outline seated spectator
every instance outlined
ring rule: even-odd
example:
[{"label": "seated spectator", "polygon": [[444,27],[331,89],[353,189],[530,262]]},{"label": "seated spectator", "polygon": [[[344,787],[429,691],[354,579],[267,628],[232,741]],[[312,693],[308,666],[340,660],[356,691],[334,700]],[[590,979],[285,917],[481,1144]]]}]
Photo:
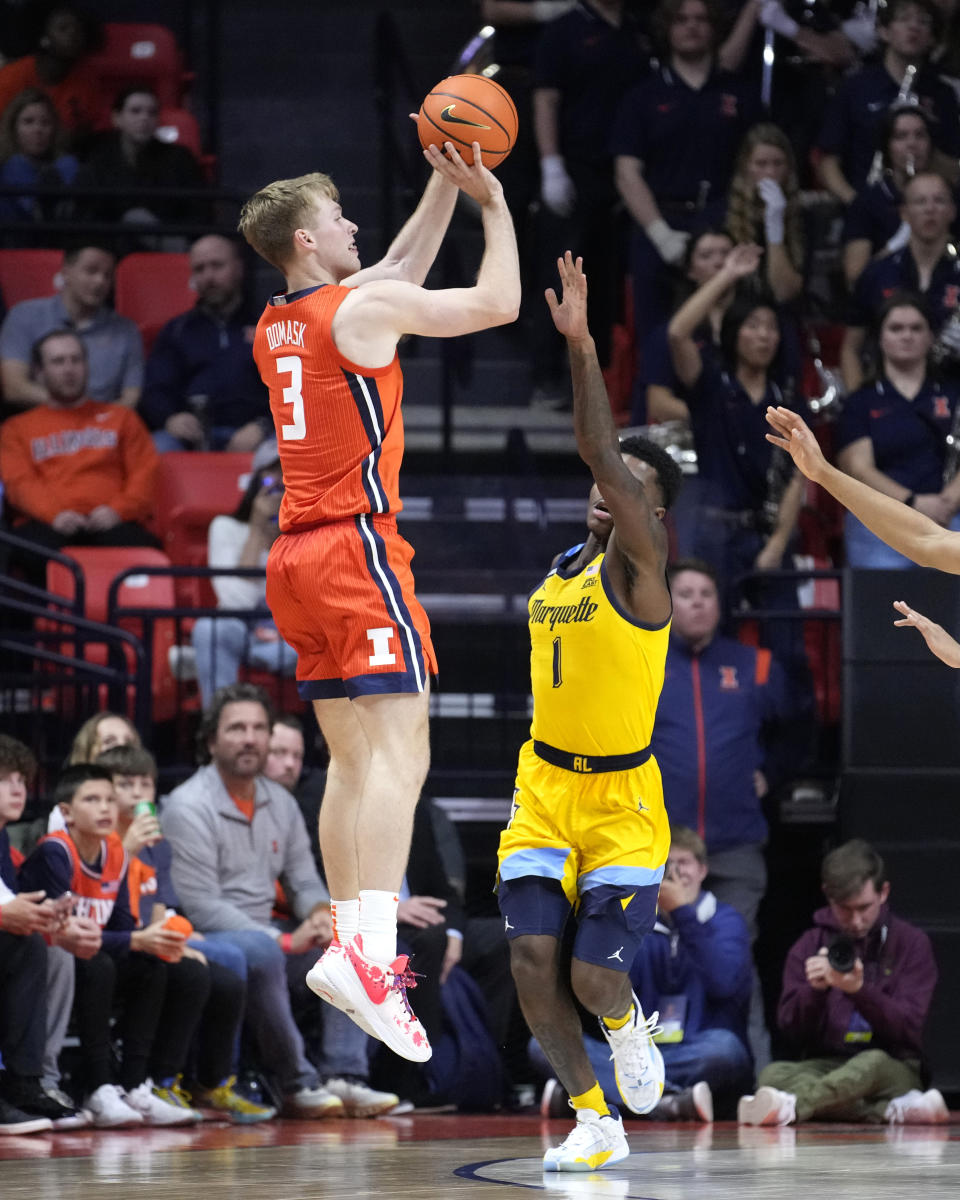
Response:
[{"label": "seated spectator", "polygon": [[92,127],[98,112],[101,92],[99,80],[86,58],[94,47],[99,32],[87,16],[71,5],[58,4],[48,11],[37,51],[0,68],[0,111],[4,110],[19,93],[28,88],[40,89],[50,96],[65,127],[76,135],[87,133]]},{"label": "seated spectator", "polygon": [[258,316],[250,309],[244,297],[244,263],[236,242],[219,235],[208,235],[197,240],[190,249],[191,281],[197,293],[197,305],[164,325],[147,360],[140,414],[153,432],[158,451],[198,449],[253,451],[273,430],[267,395],[252,358],[251,347]]},{"label": "seated spectator", "polygon": [[[209,942],[224,940],[238,946],[246,958],[248,983],[246,1026],[263,1071],[274,1081],[281,1096],[284,1115],[304,1119],[344,1114],[345,1105],[338,1096],[320,1086],[319,1073],[306,1057],[303,1039],[292,1015],[286,958],[294,955],[302,972],[305,958],[332,939],[328,896],[315,866],[301,814],[290,792],[263,776],[272,722],[269,700],[262,690],[250,684],[235,684],[218,692],[204,713],[198,735],[198,750],[204,765],[170,794],[163,805],[162,830],[172,850],[172,879],[186,915]],[[365,1064],[367,1035],[345,1017],[341,1053]],[[278,879],[298,924],[291,930],[283,931],[271,922]]]},{"label": "seated spectator", "polygon": [[941,20],[933,0],[893,0],[878,12],[878,34],[884,45],[882,59],[845,78],[828,109],[818,143],[823,156],[819,168],[822,183],[845,205],[853,201],[858,191],[867,183],[884,113],[897,102],[909,77],[908,68],[916,68],[909,93],[931,118],[939,167],[960,156],[960,110],[953,92],[927,63]]},{"label": "seated spectator", "polygon": [[[290,956],[287,961],[293,1009],[298,1025],[310,1043],[318,1046],[325,1089],[341,1099],[346,1116],[364,1118],[377,1116],[394,1110],[400,1101],[394,1091],[379,1091],[369,1086],[369,1068],[365,1048],[365,1041],[348,1028],[351,1023],[342,1013],[328,1005],[316,1006],[314,994],[305,983],[304,972],[297,956]],[[302,721],[293,714],[281,714],[273,721],[264,773],[266,778],[280,784],[295,797],[300,805],[318,864],[317,825],[319,802],[309,818],[298,792],[304,762],[305,746]],[[281,918],[281,928],[293,927]]]},{"label": "seated spectator", "polygon": [[103,711],[87,719],[80,728],[74,738],[66,765],[74,765],[82,763],[95,763],[100,754],[117,746],[133,746],[138,748],[142,747],[142,740],[138,731],[131,721],[124,716],[108,711]]},{"label": "seated spectator", "polygon": [[106,305],[113,286],[115,257],[111,250],[85,242],[66,251],[61,272],[62,290],[50,297],[25,300],[11,307],[0,328],[0,380],[6,403],[19,407],[45,405],[51,397],[43,380],[36,376],[33,349],[38,341],[54,331],[75,333],[84,343],[88,372],[87,387],[90,397],[100,403],[116,402],[131,408],[137,405],[143,378],[143,348],[138,326]]},{"label": "seated spectator", "polygon": [[[642,373],[646,388],[646,411],[636,410],[631,414],[631,423],[674,421],[689,422],[690,416],[686,393],[674,370],[667,331],[668,321],[653,329],[647,338],[642,354]],[[718,229],[707,228],[692,235],[685,252],[684,263],[685,288],[675,307],[720,271],[733,246],[731,235]],[[734,292],[732,288],[718,300],[693,336],[704,360],[719,355],[720,332],[723,315],[733,298]],[[684,492],[691,481],[687,479]]]},{"label": "seated spectator", "polygon": [[[145,427],[138,416],[124,406],[100,403],[88,397],[86,352],[81,338],[71,331],[57,331],[44,336],[34,346],[33,357],[39,380],[49,398],[45,403],[8,419],[0,428],[0,473],[5,485],[5,498],[12,510],[17,535],[52,551],[70,545],[121,546],[159,546],[158,540],[141,524],[151,518],[158,458]],[[37,575],[35,560],[31,572]]]},{"label": "seated spectator", "polygon": [[[164,1098],[190,1108],[195,1098],[199,1105],[242,1125],[272,1118],[276,1110],[253,1103],[237,1091],[235,1061],[246,994],[246,961],[241,951],[227,942],[212,942],[195,933],[187,936],[184,956],[206,964],[210,978],[210,993],[197,1031],[196,1084],[191,1091],[182,1085],[181,1075],[155,1081]],[[143,923],[162,921],[181,908],[171,880],[171,854],[169,844],[163,839],[156,813],[157,765],[152,755],[141,746],[119,745],[100,754],[95,763],[111,772],[117,804],[117,831],[130,858],[130,903],[135,916]]]},{"label": "seated spectator", "polygon": [[[62,152],[62,130],[55,107],[47,94],[37,89],[26,89],[14,98],[0,118],[0,185],[7,187],[67,188],[75,182],[79,165],[75,157]],[[36,195],[25,192],[18,195],[0,197],[0,221],[31,223],[69,219],[74,203],[67,195]],[[3,235],[4,246],[50,244],[44,235],[19,235],[8,232]]]},{"label": "seated spectator", "polygon": [[723,267],[676,312],[667,329],[675,373],[688,392],[703,507],[692,547],[680,547],[681,553],[691,552],[714,567],[728,593],[726,612],[740,596],[729,590],[741,574],[778,568],[793,541],[803,493],[802,480],[789,461],[774,456],[765,435],[767,405],[795,404],[790,386],[783,390],[775,381],[775,366],[781,342],[779,317],[770,299],[756,292],[737,297],[724,314],[721,327],[721,353],[715,365],[704,359],[693,335],[729,290],[756,270],[760,256],[759,247],[737,246],[728,256]]},{"label": "seated spectator", "polygon": [[933,147],[930,119],[920,107],[910,105],[891,108],[884,117],[880,134],[882,173],[878,180],[866,183],[858,192],[846,213],[843,237],[843,267],[848,288],[853,289],[859,276],[872,258],[895,253],[907,246],[911,233],[910,226],[902,217],[903,187],[915,174],[929,171]]},{"label": "seated spectator", "polygon": [[857,838],[828,853],[822,864],[822,886],[829,905],[814,914],[814,925],[791,947],[785,964],[777,1020],[781,1032],[794,1045],[800,1061],[773,1061],[760,1074],[757,1093],[740,1098],[737,1120],[748,1125],[784,1125],[812,1120],[901,1124],[940,1124],[950,1120],[944,1099],[936,1089],[921,1091],[922,1034],[937,978],[936,964],[927,934],[891,913],[888,903],[890,888],[882,858],[865,842]]},{"label": "seated spectator", "polygon": [[851,303],[848,325],[841,348],[841,368],[848,393],[860,388],[864,377],[862,355],[867,348],[866,328],[876,321],[886,300],[895,291],[914,291],[925,301],[935,339],[943,336],[938,342],[938,351],[942,351],[942,367],[952,375],[960,374],[960,329],[954,319],[960,312],[960,260],[952,243],[951,229],[957,212],[952,189],[942,176],[931,171],[916,175],[905,183],[902,215],[910,230],[909,239],[904,247],[886,257],[875,259],[864,270],[857,281]]},{"label": "seated spectator", "polygon": [[[753,1080],[753,1069],[745,1038],[753,972],[747,927],[739,912],[702,887],[708,874],[707,852],[702,839],[690,829],[673,824],[670,849],[658,901],[658,917],[652,934],[644,939],[629,973],[644,1012],[659,1012],[660,1032],[654,1036],[664,1060],[666,1075],[663,1097],[649,1115],[650,1120],[713,1120],[715,1107],[732,1114],[734,1101]],[[618,1090],[607,1043],[586,1035],[583,1041],[608,1103],[618,1103]],[[558,1105],[557,1082],[545,1090],[544,1115],[554,1115]]]},{"label": "seated spectator", "polygon": [[24,744],[0,733],[0,996],[0,1052],[3,1056],[0,1078],[0,1134],[26,1134],[48,1130],[78,1128],[87,1124],[86,1119],[64,1095],[45,1089],[41,1081],[47,1035],[47,939],[54,943],[66,930],[68,915],[64,907],[42,891],[19,891],[16,865],[6,826],[21,818],[36,770],[36,759]]},{"label": "seated spectator", "polygon": [[[927,515],[942,526],[960,531],[960,475],[957,471],[959,449],[952,442],[959,392],[956,384],[938,382],[930,369],[930,353],[934,339],[921,299],[904,292],[891,295],[880,311],[878,336],[880,363],[877,378],[846,398],[839,419],[836,438],[837,464],[849,475]],[[847,566],[905,570],[916,565],[874,535],[848,511],[843,521]]]},{"label": "seated spectator", "polygon": [[779,305],[797,299],[802,290],[805,253],[803,223],[796,162],[790,142],[776,125],[764,123],[751,128],[741,145],[728,195],[726,227],[734,243],[755,243],[764,247],[763,276],[769,290]]},{"label": "seated spectator", "polygon": [[[86,1098],[83,1105],[97,1127],[194,1124],[201,1116],[169,1091],[154,1088],[154,1079],[175,1079],[209,994],[208,972],[202,963],[184,957],[185,934],[164,927],[164,917],[139,928],[130,901],[128,870],[130,860],[115,829],[117,806],[109,771],[95,765],[77,765],[64,769],[55,789],[55,802],[63,809],[68,831],[45,836],[21,867],[21,886],[44,891],[55,899],[71,892],[78,915],[94,919],[102,931],[102,949],[90,958],[75,960],[76,987],[75,1012]],[[123,1046],[117,1075],[112,1064],[111,1019],[115,1001],[122,1001],[116,1031]]]},{"label": "seated spectator", "polygon": [[[291,676],[296,672],[296,652],[282,640],[271,617],[199,616],[192,631],[198,681],[204,707],[209,706],[216,691],[237,681],[241,665]],[[279,534],[278,515],[283,488],[275,440],[270,440],[255,454],[251,480],[235,512],[230,516],[217,516],[211,523],[208,536],[208,567],[265,567],[270,548]],[[265,580],[226,575],[212,578],[218,606],[225,609],[266,609]]]},{"label": "seated spectator", "polygon": [[655,23],[662,56],[660,67],[623,97],[610,137],[617,189],[633,221],[630,256],[637,344],[641,347],[648,332],[667,316],[664,265],[680,264],[690,232],[697,226],[721,223],[737,149],[759,110],[755,95],[740,80],[718,68],[716,58],[717,32],[713,8],[702,0],[660,0]]},{"label": "seated spectator", "polygon": [[[131,189],[154,189],[160,192],[170,189],[202,188],[205,184],[200,166],[192,152],[183,145],[161,141],[155,136],[159,121],[159,101],[152,89],[141,84],[129,87],[118,94],[112,107],[113,130],[98,136],[85,158],[80,180],[83,186],[109,189],[117,195],[88,201],[90,219],[106,221],[121,221],[129,225],[144,226],[195,222],[208,219],[208,204],[196,199],[159,195],[143,198],[127,195]],[[175,250],[184,249],[182,239],[176,238],[177,245],[170,241],[144,243],[140,248]]]}]

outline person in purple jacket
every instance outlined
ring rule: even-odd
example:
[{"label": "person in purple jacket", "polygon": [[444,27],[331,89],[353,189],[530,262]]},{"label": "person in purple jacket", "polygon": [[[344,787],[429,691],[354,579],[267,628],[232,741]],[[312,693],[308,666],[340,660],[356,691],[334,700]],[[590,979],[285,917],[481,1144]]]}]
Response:
[{"label": "person in purple jacket", "polygon": [[795,1044],[800,1061],[773,1061],[761,1073],[756,1094],[740,1098],[737,1120],[748,1125],[784,1125],[813,1119],[896,1124],[941,1124],[950,1118],[939,1090],[921,1091],[922,1034],[938,974],[929,938],[922,931],[892,914],[888,904],[890,888],[882,858],[866,841],[854,839],[828,853],[822,864],[821,879],[828,906],[814,913],[814,925],[791,947],[785,965],[777,1020],[782,1033]]}]

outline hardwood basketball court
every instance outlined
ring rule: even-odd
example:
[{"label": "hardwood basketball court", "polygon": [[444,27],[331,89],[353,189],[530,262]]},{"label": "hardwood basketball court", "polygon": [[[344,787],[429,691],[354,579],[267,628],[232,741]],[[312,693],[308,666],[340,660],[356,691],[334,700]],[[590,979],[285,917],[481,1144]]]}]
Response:
[{"label": "hardwood basketball court", "polygon": [[0,1138],[0,1198],[6,1200],[138,1200],[336,1200],[376,1197],[392,1200],[509,1200],[510,1194],[626,1200],[723,1200],[840,1197],[849,1200],[896,1200],[918,1194],[929,1200],[960,1195],[960,1127],[864,1127],[821,1125],[767,1129],[721,1123],[711,1126],[629,1123],[632,1157],[607,1171],[582,1175],[545,1175],[540,1165],[544,1146],[562,1140],[569,1122],[543,1122],[535,1116],[412,1116],[366,1121],[276,1122],[244,1128],[212,1123],[188,1130],[101,1131]]}]

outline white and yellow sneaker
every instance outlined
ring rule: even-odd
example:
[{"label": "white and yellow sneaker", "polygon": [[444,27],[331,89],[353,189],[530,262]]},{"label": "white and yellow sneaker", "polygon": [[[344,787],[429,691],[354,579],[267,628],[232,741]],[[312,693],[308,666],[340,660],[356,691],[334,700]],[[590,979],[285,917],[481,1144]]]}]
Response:
[{"label": "white and yellow sneaker", "polygon": [[659,1032],[657,1025],[659,1013],[654,1013],[651,1018],[645,1020],[638,998],[633,994],[633,1019],[620,1029],[609,1029],[601,1017],[599,1021],[600,1028],[611,1049],[618,1089],[626,1107],[638,1115],[650,1113],[662,1099],[665,1079],[665,1068],[662,1054],[653,1039],[654,1033]]},{"label": "white and yellow sneaker", "polygon": [[560,1146],[548,1149],[543,1158],[544,1171],[589,1172],[621,1161],[629,1155],[629,1148],[620,1117],[616,1109],[611,1109],[610,1114],[603,1116],[591,1109],[578,1109],[576,1115],[577,1125]]}]

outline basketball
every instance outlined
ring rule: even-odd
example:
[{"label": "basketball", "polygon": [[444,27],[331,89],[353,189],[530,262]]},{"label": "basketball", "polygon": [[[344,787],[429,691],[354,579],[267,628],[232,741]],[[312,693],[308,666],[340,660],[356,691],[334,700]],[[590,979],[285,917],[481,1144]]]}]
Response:
[{"label": "basketball", "polygon": [[516,139],[518,128],[517,110],[508,92],[500,85],[482,75],[469,74],[452,76],[441,80],[424,100],[418,115],[418,131],[421,144],[425,148],[432,144],[442,147],[444,142],[451,141],[465,162],[473,164],[472,142],[480,143],[483,166],[491,169],[500,164],[511,151]]}]

